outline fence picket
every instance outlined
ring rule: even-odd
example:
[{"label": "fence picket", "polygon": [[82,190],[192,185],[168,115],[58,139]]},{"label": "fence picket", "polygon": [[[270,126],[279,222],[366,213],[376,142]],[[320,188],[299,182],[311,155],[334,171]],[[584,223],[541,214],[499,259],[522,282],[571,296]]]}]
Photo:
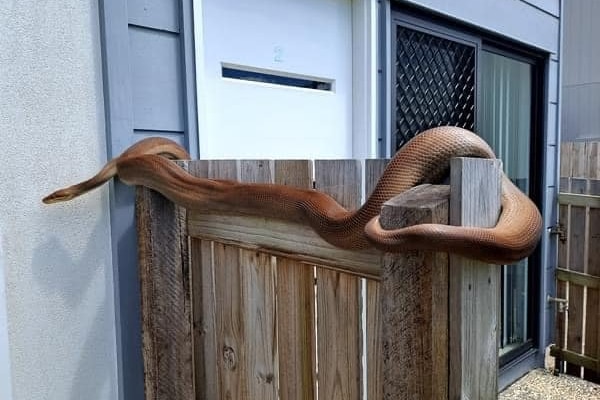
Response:
[{"label": "fence picket", "polygon": [[[366,335],[366,370],[367,399],[382,399],[383,374],[382,355],[380,305],[380,284],[370,279],[366,279],[366,309],[366,325],[365,329]],[[365,161],[365,197],[368,198],[373,191],[390,159],[370,159]]]},{"label": "fence picket", "polygon": [[[322,399],[341,400],[360,399],[360,381],[361,377],[359,317],[359,278],[335,271],[317,268],[317,323],[318,397]],[[328,194],[345,207],[351,209],[359,206],[361,198],[361,178],[360,163],[355,160],[321,160],[315,162],[315,185],[317,189]]]},{"label": "fence picket", "polygon": [[[586,207],[571,206],[571,220],[569,233],[570,237],[569,244],[569,270],[580,272],[585,272],[586,232]],[[569,313],[569,318],[567,326],[567,349],[578,353],[582,353],[583,337],[584,287],[570,282],[568,285]],[[575,178],[571,180],[571,192],[584,194],[587,190],[587,179]],[[581,367],[577,365],[567,364],[567,372],[572,375],[580,376],[581,372]],[[578,168],[584,168],[581,164]]]},{"label": "fence picket", "polygon": [[[375,251],[340,251],[341,257],[319,257],[319,245],[313,246],[316,253],[295,253],[292,247],[275,247],[269,242],[239,240],[242,232],[247,239],[271,228],[260,228],[261,219],[212,214],[213,219],[202,220],[200,211],[189,211],[185,221],[160,201],[153,212],[165,214],[146,231],[147,225],[142,226],[145,272],[144,293],[166,303],[145,300],[146,333],[159,340],[148,344],[144,354],[147,364],[146,385],[152,398],[241,399],[322,399],[362,399],[380,399],[383,393],[382,322],[380,307],[381,254]],[[188,170],[196,176],[254,182],[273,182],[308,188],[313,186],[312,163],[305,161],[253,161],[220,160],[190,162]],[[361,202],[361,179],[360,161],[316,161],[315,170],[315,186],[348,208],[357,208]],[[431,306],[442,311],[432,323],[431,338],[432,350],[440,359],[440,365],[447,361],[442,344],[447,334],[447,324],[440,323],[444,308],[432,297]],[[370,194],[387,161],[377,160],[365,162],[365,194]],[[179,237],[174,241],[157,232],[160,219],[174,218],[164,226],[178,225]],[[276,235],[295,237],[299,231],[309,237],[318,237],[306,228],[290,225]],[[162,269],[154,260],[164,257],[168,261],[175,256],[175,268]],[[167,343],[168,329],[178,329],[176,346]],[[433,288],[432,296],[448,298],[444,291]],[[171,276],[175,270],[176,282],[163,282],[163,276]],[[151,191],[142,189],[141,204]],[[206,221],[213,230],[198,229]],[[394,367],[399,371],[412,368],[401,364]],[[438,273],[436,277],[447,284],[446,277]],[[431,397],[446,398],[441,392]],[[438,380],[448,380],[445,372]],[[176,297],[169,285],[175,285]],[[190,296],[191,307],[185,303]]]},{"label": "fence picket", "polygon": [[[597,318],[600,308],[600,291],[596,288],[587,287],[586,311],[585,332],[585,349],[584,354],[593,358],[598,357],[600,342],[600,318]],[[600,276],[600,209],[592,208],[589,211],[588,237],[589,247],[587,262],[587,273],[596,276]],[[584,369],[584,379],[600,383],[600,374],[595,370]],[[589,181],[589,194],[594,195],[600,195],[600,187],[591,182],[599,183],[597,181]]]},{"label": "fence picket", "polygon": [[[316,394],[316,368],[314,286],[314,267],[310,265],[282,257],[277,257],[277,313],[280,395],[281,399],[313,400]],[[312,188],[312,162],[304,160],[282,160],[275,162],[275,183],[289,185],[301,188]]]},{"label": "fence picket", "polygon": [[[248,398],[269,400],[278,398],[279,375],[278,370],[276,316],[275,295],[276,273],[273,256],[253,250],[240,249],[240,274],[242,286],[242,297],[244,301],[243,316],[242,320],[244,325],[247,368]],[[252,183],[272,183],[274,174],[273,162],[269,160],[245,160],[240,162],[240,181]]]}]

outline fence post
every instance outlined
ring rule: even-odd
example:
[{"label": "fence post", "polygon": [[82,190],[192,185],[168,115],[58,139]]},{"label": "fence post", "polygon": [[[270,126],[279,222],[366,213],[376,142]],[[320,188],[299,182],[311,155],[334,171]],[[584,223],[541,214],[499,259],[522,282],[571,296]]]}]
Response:
[{"label": "fence post", "polygon": [[[446,253],[416,252],[398,254],[386,254],[383,263],[381,287],[382,348],[383,364],[383,399],[395,399],[426,400],[447,398],[448,382],[448,340],[447,336],[448,318],[448,258]],[[448,224],[448,186],[421,185],[399,195],[384,204],[380,219],[383,229],[398,228],[423,223]]]},{"label": "fence post", "polygon": [[[450,347],[449,352],[450,362],[449,373],[449,399],[496,399],[498,390],[497,378],[498,368],[498,340],[500,305],[500,266],[487,264],[450,254],[449,293],[449,312],[451,316],[449,328]],[[456,225],[490,227],[495,225],[500,211],[501,185],[501,164],[499,160],[462,158],[451,159],[450,224]]]},{"label": "fence post", "polygon": [[149,189],[139,187],[137,191],[136,212],[139,259],[139,273],[141,284],[142,338],[142,349],[144,358],[145,399],[152,400],[174,399],[189,400],[194,399],[194,374],[192,362],[193,347],[192,349],[191,301],[188,258],[188,245],[186,233],[186,210],[176,205],[160,194]]}]

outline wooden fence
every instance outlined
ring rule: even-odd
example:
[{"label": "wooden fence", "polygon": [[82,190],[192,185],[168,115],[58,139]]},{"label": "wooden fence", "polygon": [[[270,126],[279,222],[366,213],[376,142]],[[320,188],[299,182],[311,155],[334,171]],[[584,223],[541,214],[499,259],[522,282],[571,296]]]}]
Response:
[{"label": "wooden fence", "polygon": [[557,359],[557,370],[600,383],[600,179],[600,142],[571,142],[561,144],[561,176],[559,200],[559,225],[556,231],[559,235],[559,256],[556,276],[558,305],[556,323],[557,328],[556,344],[550,351]]},{"label": "wooden fence", "polygon": [[[495,398],[497,391],[497,336],[499,297],[489,295],[499,292],[500,268],[452,256],[412,252],[404,255],[382,254],[373,250],[357,252],[333,248],[306,227],[264,218],[185,211],[151,190],[139,188],[137,206],[143,325],[143,341],[146,399],[426,399]],[[491,160],[453,159],[452,198],[447,187],[419,187],[385,205],[381,223],[398,227],[398,215],[411,222],[448,222],[448,208],[454,224],[494,224],[499,211],[499,164]],[[284,184],[324,191],[348,208],[356,208],[373,187],[385,165],[385,160],[366,161],[364,189],[360,162],[354,160],[316,161],[262,161],[196,161],[182,164],[193,176]]]}]

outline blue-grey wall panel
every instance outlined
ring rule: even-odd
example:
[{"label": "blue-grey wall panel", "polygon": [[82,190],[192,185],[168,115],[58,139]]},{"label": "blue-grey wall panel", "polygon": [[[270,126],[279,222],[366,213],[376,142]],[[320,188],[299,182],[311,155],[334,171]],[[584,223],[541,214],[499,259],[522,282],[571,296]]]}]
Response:
[{"label": "blue-grey wall panel", "polygon": [[563,62],[563,82],[564,86],[587,84],[593,82],[600,82],[600,53],[599,49],[600,27],[598,20],[600,13],[600,0],[565,0],[563,20],[564,27],[563,40],[564,57]]},{"label": "blue-grey wall panel", "polygon": [[134,129],[154,130],[176,132],[181,132],[185,130],[184,112],[186,98],[182,95],[183,91],[182,62],[180,35],[157,30],[135,27],[130,27],[129,31],[131,48],[130,52],[134,125]]},{"label": "blue-grey wall panel", "polygon": [[559,64],[557,60],[550,60],[549,64],[548,79],[548,101],[551,103],[558,103],[559,74]]},{"label": "blue-grey wall panel", "polygon": [[[192,0],[100,0],[104,90],[108,152],[110,158],[116,156],[129,146],[147,136],[164,136],[175,140],[187,148],[194,158],[198,153],[198,136],[197,132]],[[141,321],[139,279],[137,264],[137,242],[134,217],[134,190],[117,181],[111,187],[111,227],[113,266],[114,270],[119,387],[119,400],[144,400],[144,380],[141,346]]]},{"label": "blue-grey wall panel", "polygon": [[557,53],[559,45],[559,18],[533,5],[520,0],[509,1],[505,0],[463,0],[457,1],[435,0],[404,0],[399,3],[410,3],[427,8],[436,12],[497,34],[552,53]]},{"label": "blue-grey wall panel", "polygon": [[600,82],[581,85],[563,87],[562,112],[562,141],[593,139],[597,140],[600,136]]},{"label": "blue-grey wall panel", "polygon": [[129,23],[177,33],[179,33],[180,9],[180,5],[179,1],[173,0],[127,0],[128,18]]},{"label": "blue-grey wall panel", "polygon": [[529,4],[542,10],[556,17],[560,17],[560,0],[520,0],[525,3]]},{"label": "blue-grey wall panel", "polygon": [[558,116],[558,104],[554,103],[548,104],[547,115],[546,129],[547,135],[547,144],[554,146],[558,143],[558,136],[557,132],[558,126],[557,122]]}]

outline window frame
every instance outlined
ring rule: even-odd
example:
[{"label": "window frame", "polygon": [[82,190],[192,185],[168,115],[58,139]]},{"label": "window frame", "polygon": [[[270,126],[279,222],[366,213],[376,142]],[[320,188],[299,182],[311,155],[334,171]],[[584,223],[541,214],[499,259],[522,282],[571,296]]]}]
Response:
[{"label": "window frame", "polygon": [[[397,75],[394,59],[397,52],[397,41],[393,40],[398,26],[420,32],[443,39],[455,42],[473,48],[475,53],[475,91],[474,96],[475,100],[474,115],[475,117],[473,126],[477,131],[477,118],[479,107],[479,76],[480,54],[482,45],[482,41],[475,36],[457,31],[409,16],[402,17],[398,18],[398,13],[393,13],[392,24],[390,35],[391,49],[390,63],[391,77],[394,83]],[[397,139],[395,134],[396,128],[396,121],[394,115],[391,115],[389,129],[389,150],[393,155],[397,150]],[[395,108],[394,104],[397,96],[396,84],[391,84],[390,99],[391,104],[390,112],[395,114]],[[419,21],[423,21],[420,25]]]}]

